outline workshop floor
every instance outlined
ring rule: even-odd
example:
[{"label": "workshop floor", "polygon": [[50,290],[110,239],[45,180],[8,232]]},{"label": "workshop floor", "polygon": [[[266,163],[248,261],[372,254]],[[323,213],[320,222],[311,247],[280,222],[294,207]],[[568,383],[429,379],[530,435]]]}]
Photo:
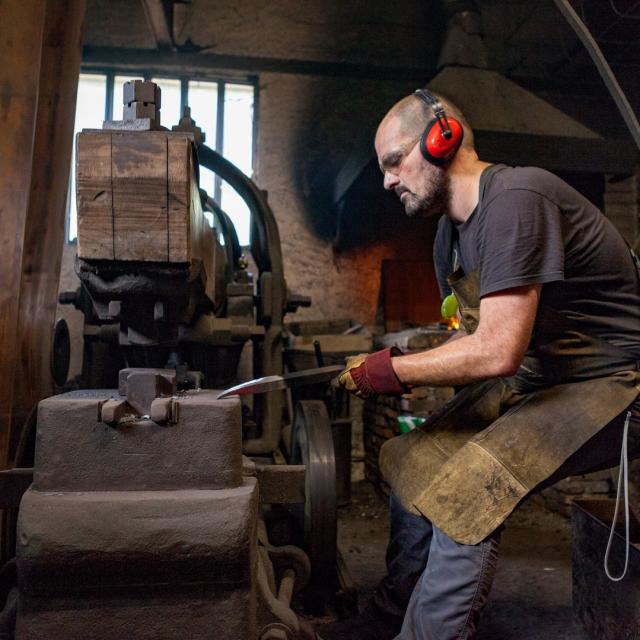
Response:
[{"label": "workshop floor", "polygon": [[[571,606],[571,568],[570,521],[529,500],[510,520],[503,534],[500,560],[491,596],[483,616],[477,640],[584,640],[584,635],[573,624]],[[384,571],[384,554],[387,540],[388,518],[386,504],[367,481],[353,485],[351,504],[339,511],[339,544],[358,590],[360,607],[367,601]],[[326,617],[315,621],[321,634],[323,625],[336,619]]]}]

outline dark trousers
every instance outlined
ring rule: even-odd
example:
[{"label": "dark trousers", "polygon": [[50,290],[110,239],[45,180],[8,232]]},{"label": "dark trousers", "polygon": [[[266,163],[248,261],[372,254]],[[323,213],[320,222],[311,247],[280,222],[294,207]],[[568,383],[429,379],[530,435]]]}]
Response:
[{"label": "dark trousers", "polygon": [[[390,499],[390,538],[386,556],[387,574],[380,584],[368,608],[369,612],[384,620],[386,629],[393,629],[399,640],[468,640],[474,637],[482,608],[487,600],[495,572],[498,553],[499,530],[477,545],[463,545],[454,541],[425,518],[410,512],[402,506],[393,493]],[[600,431],[567,460],[563,466],[536,490],[542,489],[565,477],[612,467],[619,463],[623,426],[627,412],[626,410]],[[630,459],[640,456],[640,400],[631,407],[632,415],[629,427],[628,448]]]}]

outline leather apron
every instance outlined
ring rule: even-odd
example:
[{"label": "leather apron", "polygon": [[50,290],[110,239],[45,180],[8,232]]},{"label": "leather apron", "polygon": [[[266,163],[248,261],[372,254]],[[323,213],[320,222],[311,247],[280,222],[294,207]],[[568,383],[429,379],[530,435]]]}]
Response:
[{"label": "leather apron", "polygon": [[[620,348],[582,333],[554,310],[540,305],[530,348],[517,374],[510,378],[489,380],[469,385],[423,424],[408,434],[391,439],[380,450],[380,467],[388,483],[407,509],[422,514],[458,543],[477,544],[493,532],[528,494],[557,471],[569,457],[634,401],[640,394],[640,374],[638,362]],[[461,317],[467,333],[472,334],[479,324],[479,275],[476,271],[466,275],[458,268],[449,278],[449,283],[458,300]]]}]

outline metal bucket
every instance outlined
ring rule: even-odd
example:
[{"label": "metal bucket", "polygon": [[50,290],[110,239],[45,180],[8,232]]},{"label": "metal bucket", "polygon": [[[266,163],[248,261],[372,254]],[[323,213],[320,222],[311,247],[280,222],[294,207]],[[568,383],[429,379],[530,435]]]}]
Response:
[{"label": "metal bucket", "polygon": [[[631,523],[630,532],[631,542],[628,571],[623,580],[613,583],[604,572],[604,557],[615,507],[614,499],[574,500],[572,512],[573,548],[572,572],[573,576],[573,611],[576,622],[582,626],[588,638],[592,640],[640,640],[640,524],[630,513]],[[623,572],[625,556],[624,514],[620,513],[617,522],[609,559],[609,571],[615,577]]]}]

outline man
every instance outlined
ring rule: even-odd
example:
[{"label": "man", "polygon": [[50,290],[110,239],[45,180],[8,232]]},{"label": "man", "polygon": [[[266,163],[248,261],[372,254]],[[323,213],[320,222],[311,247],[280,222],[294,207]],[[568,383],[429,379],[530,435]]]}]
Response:
[{"label": "man", "polygon": [[513,168],[481,162],[474,148],[473,133],[461,112],[447,99],[420,89],[395,105],[381,122],[374,142],[386,189],[396,192],[408,215],[442,215],[434,246],[434,262],[442,295],[455,294],[465,331],[438,348],[406,356],[389,349],[350,360],[338,383],[364,398],[383,393],[401,394],[418,385],[467,385],[450,403],[418,429],[387,442],[381,451],[380,466],[392,489],[390,542],[387,554],[388,573],[365,612],[373,637],[434,640],[472,639],[493,579],[501,524],[526,496],[564,477],[618,464],[626,420],[630,457],[640,452],[640,297],[638,273],[630,250],[609,221],[586,199],[554,175],[537,168]]}]

